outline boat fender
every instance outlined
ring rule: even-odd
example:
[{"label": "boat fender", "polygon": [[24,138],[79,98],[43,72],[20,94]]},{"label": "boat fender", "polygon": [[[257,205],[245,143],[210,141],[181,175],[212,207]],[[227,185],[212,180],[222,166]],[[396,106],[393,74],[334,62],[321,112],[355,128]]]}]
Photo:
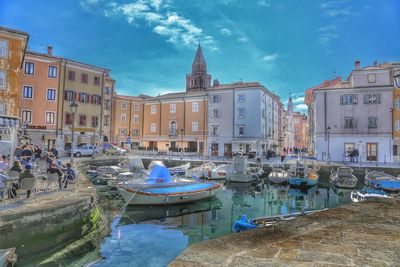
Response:
[{"label": "boat fender", "polygon": [[157,179],[156,180],[157,183],[162,183],[163,181],[164,180],[159,178]]}]

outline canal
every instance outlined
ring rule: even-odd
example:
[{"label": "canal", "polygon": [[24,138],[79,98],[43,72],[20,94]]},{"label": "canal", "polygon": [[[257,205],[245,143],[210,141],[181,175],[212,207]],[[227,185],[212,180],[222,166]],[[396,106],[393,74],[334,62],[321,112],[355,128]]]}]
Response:
[{"label": "canal", "polygon": [[165,207],[146,207],[130,206],[122,212],[120,208],[122,203],[110,203],[106,201],[102,201],[103,208],[107,209],[111,227],[111,234],[99,240],[99,250],[91,253],[75,262],[70,266],[81,266],[90,262],[100,255],[102,259],[89,265],[98,267],[103,266],[166,266],[185,249],[191,244],[218,237],[232,233],[233,222],[240,216],[245,214],[250,218],[269,216],[298,212],[302,210],[316,210],[336,207],[350,202],[350,190],[339,190],[328,186],[328,176],[322,176],[318,185],[306,190],[301,190],[283,186],[269,185],[266,181],[250,184],[227,184],[214,198],[209,200],[181,205]]}]

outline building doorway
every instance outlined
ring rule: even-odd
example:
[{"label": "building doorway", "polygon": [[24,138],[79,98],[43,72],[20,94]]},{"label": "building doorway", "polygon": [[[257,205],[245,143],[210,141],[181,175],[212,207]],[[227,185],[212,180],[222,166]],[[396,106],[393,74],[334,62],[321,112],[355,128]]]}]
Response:
[{"label": "building doorway", "polygon": [[211,156],[218,156],[218,143],[212,143],[211,146]]},{"label": "building doorway", "polygon": [[232,144],[228,143],[230,144],[224,144],[224,156],[227,157],[232,157]]},{"label": "building doorway", "polygon": [[190,141],[189,143],[188,141],[189,148],[189,152],[197,152],[197,142],[195,141]]},{"label": "building doorway", "polygon": [[204,151],[204,142],[199,142],[199,154],[202,155],[203,155]]},{"label": "building doorway", "polygon": [[367,143],[366,146],[366,160],[369,161],[377,161],[377,143]]},{"label": "building doorway", "polygon": [[149,149],[151,150],[155,149],[156,151],[157,147],[157,141],[149,141]]}]

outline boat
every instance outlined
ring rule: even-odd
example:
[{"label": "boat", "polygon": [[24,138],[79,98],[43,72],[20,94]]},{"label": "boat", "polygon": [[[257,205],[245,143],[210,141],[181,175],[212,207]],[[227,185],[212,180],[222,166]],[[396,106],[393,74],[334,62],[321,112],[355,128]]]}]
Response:
[{"label": "boat", "polygon": [[13,246],[13,248],[4,249],[0,249],[0,267],[14,266],[17,260],[17,255],[15,254],[15,250],[16,250]]},{"label": "boat", "polygon": [[352,189],[357,187],[358,180],[356,176],[353,173],[353,172],[352,168],[348,167],[338,167],[336,171],[332,168],[330,178],[330,183],[334,186],[339,188],[343,188]]},{"label": "boat", "polygon": [[219,165],[213,169],[208,171],[208,173],[207,178],[213,180],[226,179],[227,172],[228,166],[227,164],[222,164],[220,165]]},{"label": "boat", "polygon": [[395,192],[400,191],[400,177],[396,177],[387,173],[374,170],[369,172],[370,171],[366,170],[365,178],[364,182],[366,186],[369,186],[376,189],[382,189],[386,191],[390,191]]},{"label": "boat", "polygon": [[299,161],[295,163],[297,164],[289,168],[289,177],[288,182],[291,186],[310,187],[315,185],[318,183],[319,177],[317,171],[308,167],[304,164]]},{"label": "boat", "polygon": [[168,168],[170,172],[171,175],[183,176],[190,167],[191,166],[189,162],[187,163],[179,166]]},{"label": "boat", "polygon": [[154,160],[150,162],[148,166],[148,169],[150,172],[155,165],[166,167],[164,163],[165,162],[163,162],[159,160]]},{"label": "boat", "polygon": [[283,184],[288,183],[289,176],[288,172],[283,169],[283,167],[273,167],[272,170],[268,176],[268,179],[270,183],[279,184]]},{"label": "boat", "polygon": [[119,184],[128,183],[134,180],[139,179],[145,179],[143,178],[147,177],[147,173],[138,171],[139,172],[132,173],[134,172],[122,172],[115,176],[104,177],[104,178],[107,182],[107,184],[111,186],[115,186]]},{"label": "boat", "polygon": [[207,177],[209,171],[210,171],[216,167],[216,166],[214,163],[210,162],[208,162],[197,167],[189,169],[185,172],[185,177],[187,177],[194,178],[192,177],[202,178]]},{"label": "boat", "polygon": [[379,190],[368,188],[364,188],[364,189],[356,191],[352,191],[350,197],[353,202],[359,202],[364,201],[369,199],[378,198],[392,198],[392,196],[381,190]]},{"label": "boat", "polygon": [[180,180],[174,181],[171,176],[169,170],[165,167],[158,165],[154,165],[148,179],[147,179],[140,183],[135,183],[118,185],[118,189],[125,201],[127,205],[164,205],[184,203],[210,198],[214,196],[222,186],[221,184],[214,182],[199,182],[191,179],[186,181]]},{"label": "boat", "polygon": [[247,218],[247,215],[242,215],[240,219],[236,221],[235,222],[233,226],[233,231],[236,232],[242,232],[240,231],[255,229],[259,227],[259,225],[254,222],[254,221]]}]

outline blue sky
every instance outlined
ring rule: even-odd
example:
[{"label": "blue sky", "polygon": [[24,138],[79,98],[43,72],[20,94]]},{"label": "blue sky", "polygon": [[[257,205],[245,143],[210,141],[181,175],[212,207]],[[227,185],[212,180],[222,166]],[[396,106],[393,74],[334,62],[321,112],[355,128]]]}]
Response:
[{"label": "blue sky", "polygon": [[363,66],[373,62],[400,61],[400,0],[358,0],[354,1],[334,0],[329,1],[293,0],[207,0],[75,0],[65,1],[43,0],[0,0],[0,25],[25,31],[30,34],[30,50],[44,52],[47,44],[54,45],[54,54],[111,69],[113,78],[117,80],[117,90],[119,94],[136,95],[141,93],[154,95],[185,90],[185,75],[190,72],[198,40],[200,40],[207,63],[209,73],[223,83],[242,81],[258,81],[277,94],[285,101],[291,91],[298,111],[304,109],[302,98],[306,89],[336,75],[346,78],[353,67],[353,59],[360,59]]}]

